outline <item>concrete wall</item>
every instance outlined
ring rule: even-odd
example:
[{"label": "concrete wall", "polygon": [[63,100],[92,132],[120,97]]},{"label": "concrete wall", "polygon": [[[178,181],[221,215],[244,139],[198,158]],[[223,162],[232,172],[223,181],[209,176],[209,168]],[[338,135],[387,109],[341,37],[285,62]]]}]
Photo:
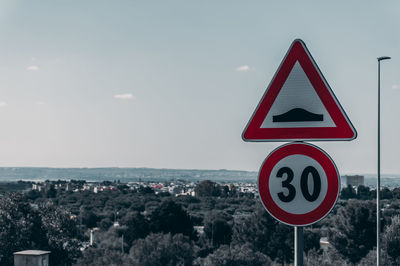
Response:
[{"label": "concrete wall", "polygon": [[16,255],[18,254],[14,255],[14,266],[49,266],[49,254],[37,255]]}]

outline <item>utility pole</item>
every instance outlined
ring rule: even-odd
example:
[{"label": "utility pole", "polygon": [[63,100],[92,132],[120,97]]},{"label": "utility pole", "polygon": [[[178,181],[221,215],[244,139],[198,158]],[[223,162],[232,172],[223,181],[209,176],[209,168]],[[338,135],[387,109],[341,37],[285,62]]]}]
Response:
[{"label": "utility pole", "polygon": [[121,242],[121,252],[124,253],[124,236],[122,233]]},{"label": "utility pole", "polygon": [[392,58],[387,56],[383,56],[378,58],[377,57],[378,63],[378,126],[377,124],[378,129],[377,150],[378,148],[377,155],[378,160],[377,165],[378,174],[377,177],[377,229],[377,253],[376,251],[377,257],[377,266],[380,266],[381,249],[380,242],[380,231],[381,225],[380,216],[380,176],[381,172],[380,161],[380,111],[380,61],[385,60],[391,59]]}]

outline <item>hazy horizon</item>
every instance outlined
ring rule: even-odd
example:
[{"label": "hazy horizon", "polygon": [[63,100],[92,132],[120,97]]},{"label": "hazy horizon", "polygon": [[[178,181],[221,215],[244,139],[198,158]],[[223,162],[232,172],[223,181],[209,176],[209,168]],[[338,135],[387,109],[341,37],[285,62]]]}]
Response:
[{"label": "hazy horizon", "polygon": [[[230,169],[222,169],[200,168],[164,168],[152,167],[134,166],[128,167],[130,166],[124,167],[113,166],[93,167],[61,167],[53,166],[55,167],[43,166],[0,166],[0,169],[5,168],[33,168],[56,169],[111,169],[138,169],[161,170],[194,171],[224,171],[239,172],[258,173],[260,169],[252,170]],[[362,175],[369,178],[372,177],[377,176],[377,173],[353,172],[347,173],[343,173],[339,171],[340,176],[353,175]],[[382,178],[384,175],[386,178],[390,176],[399,176],[400,178],[400,173],[381,173]]]}]

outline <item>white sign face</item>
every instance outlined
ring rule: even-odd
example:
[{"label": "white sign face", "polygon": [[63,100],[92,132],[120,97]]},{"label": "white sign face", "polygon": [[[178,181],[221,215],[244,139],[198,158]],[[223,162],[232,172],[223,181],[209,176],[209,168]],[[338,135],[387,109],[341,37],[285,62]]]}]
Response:
[{"label": "white sign face", "polygon": [[304,143],[293,143],[281,146],[272,152],[266,159],[260,169],[258,183],[260,198],[265,208],[273,217],[282,222],[290,225],[299,226],[304,226],[317,222],[330,212],[334,205],[337,199],[340,187],[339,174],[336,167],[330,157],[322,150],[310,144]]},{"label": "white sign face", "polygon": [[307,127],[336,127],[336,126],[321,100],[304,71],[299,62],[296,62],[282,88],[277,96],[261,126],[261,128],[284,128]]},{"label": "white sign face", "polygon": [[275,203],[284,211],[295,214],[305,214],[317,208],[325,197],[327,190],[327,177],[321,165],[316,161],[310,157],[303,155],[290,155],[292,156],[285,157],[274,166],[270,175],[269,184],[270,193]]}]

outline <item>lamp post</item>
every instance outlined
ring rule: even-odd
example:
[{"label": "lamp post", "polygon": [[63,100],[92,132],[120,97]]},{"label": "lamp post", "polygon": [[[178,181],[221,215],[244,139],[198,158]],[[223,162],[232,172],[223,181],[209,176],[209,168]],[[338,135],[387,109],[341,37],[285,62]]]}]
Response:
[{"label": "lamp post", "polygon": [[376,251],[377,259],[377,266],[380,266],[380,259],[381,255],[380,248],[380,229],[381,225],[380,216],[380,62],[383,60],[387,60],[392,58],[387,56],[377,57],[378,63],[378,141],[378,166],[377,187],[376,191],[377,191],[377,240],[377,253]]}]

